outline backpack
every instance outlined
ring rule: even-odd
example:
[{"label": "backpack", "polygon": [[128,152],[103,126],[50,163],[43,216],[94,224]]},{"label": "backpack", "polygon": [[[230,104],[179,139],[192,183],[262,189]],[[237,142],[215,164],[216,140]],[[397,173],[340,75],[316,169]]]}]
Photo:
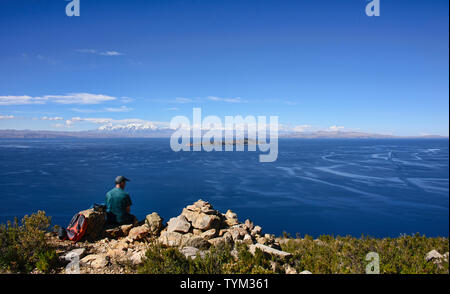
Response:
[{"label": "backpack", "polygon": [[66,230],[67,236],[69,240],[76,242],[80,240],[82,238],[86,231],[87,226],[87,222],[84,215],[79,213],[77,213],[72,219]]}]

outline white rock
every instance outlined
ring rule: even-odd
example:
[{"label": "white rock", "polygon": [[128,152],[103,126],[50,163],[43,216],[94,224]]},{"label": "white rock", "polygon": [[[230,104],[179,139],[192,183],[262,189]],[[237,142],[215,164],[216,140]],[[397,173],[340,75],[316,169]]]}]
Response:
[{"label": "white rock", "polygon": [[78,257],[80,259],[83,257],[86,251],[86,249],[84,248],[78,248],[70,251],[64,255],[63,254],[62,259],[66,260],[67,261],[71,261]]},{"label": "white rock", "polygon": [[204,256],[204,253],[197,248],[188,246],[181,248],[180,251],[186,258],[189,258],[194,259],[198,256],[196,255],[199,254],[201,258],[203,254]]},{"label": "white rock", "polygon": [[169,220],[167,230],[169,232],[174,232],[187,233],[189,230],[191,226],[191,225],[188,221],[184,215],[179,215],[178,217],[172,218]]},{"label": "white rock", "polygon": [[285,273],[288,274],[297,274],[297,273],[296,269],[290,266],[291,265],[286,265],[285,268]]},{"label": "white rock", "polygon": [[427,262],[434,260],[439,260],[443,258],[443,257],[438,251],[434,250],[433,250],[429,252],[428,252],[425,258]]},{"label": "white rock", "polygon": [[313,274],[309,271],[307,270],[303,270],[305,271],[300,272],[300,274]]},{"label": "white rock", "polygon": [[249,249],[250,253],[254,254],[257,248],[261,250],[262,252],[278,256],[282,258],[287,258],[292,256],[292,254],[290,253],[275,249],[262,244],[258,244],[253,244],[249,246]]}]

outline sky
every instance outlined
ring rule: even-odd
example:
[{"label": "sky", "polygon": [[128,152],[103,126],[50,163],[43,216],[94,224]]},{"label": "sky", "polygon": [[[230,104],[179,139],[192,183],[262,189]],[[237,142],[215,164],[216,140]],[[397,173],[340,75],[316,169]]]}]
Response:
[{"label": "sky", "polygon": [[355,131],[399,135],[424,135],[433,134],[449,136],[449,2],[441,0],[380,0],[380,16],[368,17],[365,12],[366,0],[276,0],[145,0],[80,0],[80,16],[67,17],[65,10],[68,0],[0,0],[0,129],[17,129],[73,131],[95,129],[107,125],[126,125],[130,123],[164,125],[177,115],[192,117],[192,107],[201,107],[203,116],[215,115],[223,118],[228,115],[278,116],[280,124],[290,129],[300,131],[327,130]]}]

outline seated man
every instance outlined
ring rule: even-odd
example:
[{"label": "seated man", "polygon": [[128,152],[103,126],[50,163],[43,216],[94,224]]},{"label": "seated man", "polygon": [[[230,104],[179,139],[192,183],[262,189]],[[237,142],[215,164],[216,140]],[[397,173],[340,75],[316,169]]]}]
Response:
[{"label": "seated man", "polygon": [[116,186],[106,194],[107,219],[107,223],[111,225],[137,224],[137,220],[135,216],[130,213],[130,207],[132,204],[129,194],[124,191],[126,184],[126,182],[130,180],[123,176],[118,176],[115,180]]}]

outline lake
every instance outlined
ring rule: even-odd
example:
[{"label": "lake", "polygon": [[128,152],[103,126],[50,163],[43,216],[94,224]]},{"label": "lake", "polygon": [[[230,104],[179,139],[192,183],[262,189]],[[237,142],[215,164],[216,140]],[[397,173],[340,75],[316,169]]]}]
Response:
[{"label": "lake", "polygon": [[156,210],[166,221],[171,217],[179,215],[183,207],[201,198],[208,201],[222,213],[229,209],[237,213],[240,221],[249,218],[262,227],[264,232],[278,235],[284,232],[317,235],[325,234],[361,236],[362,234],[380,237],[419,233],[429,236],[449,236],[449,139],[280,139],[278,160],[271,163],[259,163],[257,152],[172,152],[168,139],[129,139],[0,139],[0,158],[2,166],[0,173],[0,222],[44,209],[53,219],[52,223],[66,226],[76,212],[90,207],[94,203],[104,202],[105,193],[112,188],[115,176],[124,175],[131,179],[126,188],[133,201],[132,211],[139,219]]}]

